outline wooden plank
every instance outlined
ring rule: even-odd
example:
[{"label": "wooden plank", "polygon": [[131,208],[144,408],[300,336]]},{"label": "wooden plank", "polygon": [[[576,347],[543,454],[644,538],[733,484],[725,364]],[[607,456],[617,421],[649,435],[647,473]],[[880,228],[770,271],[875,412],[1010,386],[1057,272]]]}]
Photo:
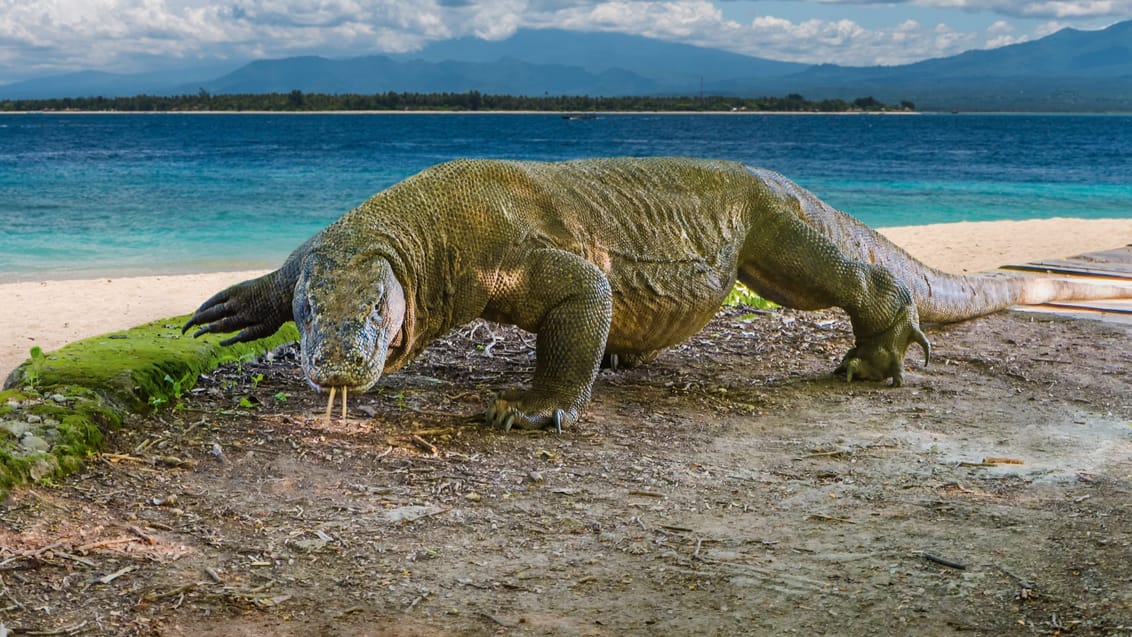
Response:
[{"label": "wooden plank", "polygon": [[1000,269],[1067,275],[1087,276],[1124,279],[1132,278],[1132,265],[1121,271],[1105,270],[1094,268],[1081,267],[1078,263],[1064,261],[1059,263],[1055,262],[1039,262],[1024,264],[1003,266]]},{"label": "wooden plank", "polygon": [[1079,275],[1112,278],[1132,278],[1132,245],[1121,248],[1084,254],[1064,259],[1052,259],[1036,261],[1024,264],[1002,266],[1002,269],[1070,275]]},{"label": "wooden plank", "polygon": [[1113,301],[1089,301],[1075,302],[1070,301],[1066,302],[1052,302],[1043,305],[1050,307],[1072,309],[1078,309],[1105,312],[1109,312],[1132,315],[1132,301],[1127,302]]},{"label": "wooden plank", "polygon": [[[1070,278],[1079,277],[1084,278],[1088,277],[1122,281],[1132,281],[1132,244],[1121,248],[1084,254],[1064,259],[1051,259],[1016,265],[1004,266],[1000,269],[1058,275]],[[1083,301],[1062,301],[1033,306],[1019,306],[1012,309],[1023,311],[1050,313],[1067,317],[1099,319],[1110,322],[1132,324],[1132,299],[1106,299]],[[1129,297],[1132,297],[1132,288],[1129,288]]]}]

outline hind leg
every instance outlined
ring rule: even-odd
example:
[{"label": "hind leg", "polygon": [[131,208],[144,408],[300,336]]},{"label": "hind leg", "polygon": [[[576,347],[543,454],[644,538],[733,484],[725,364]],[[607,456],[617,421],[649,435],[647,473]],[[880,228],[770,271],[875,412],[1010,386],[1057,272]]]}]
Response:
[{"label": "hind leg", "polygon": [[813,310],[836,306],[844,309],[851,320],[856,342],[839,367],[847,373],[849,379],[883,380],[891,378],[894,385],[902,384],[904,354],[911,343],[915,342],[923,346],[926,359],[931,348],[919,325],[918,314],[909,290],[884,267],[858,261],[797,216],[780,200],[764,202],[762,213],[756,219],[740,253],[738,279],[761,295],[784,306],[804,310]]}]

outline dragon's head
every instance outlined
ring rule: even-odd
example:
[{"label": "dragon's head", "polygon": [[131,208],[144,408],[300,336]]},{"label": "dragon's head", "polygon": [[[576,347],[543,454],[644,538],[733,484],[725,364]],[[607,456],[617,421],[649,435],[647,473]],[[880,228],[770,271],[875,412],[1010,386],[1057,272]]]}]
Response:
[{"label": "dragon's head", "polygon": [[315,251],[306,257],[293,295],[293,315],[300,333],[302,368],[310,383],[318,389],[341,387],[364,391],[372,387],[380,378],[391,349],[396,349],[401,343],[406,307],[404,291],[386,258],[373,255],[338,257]]}]

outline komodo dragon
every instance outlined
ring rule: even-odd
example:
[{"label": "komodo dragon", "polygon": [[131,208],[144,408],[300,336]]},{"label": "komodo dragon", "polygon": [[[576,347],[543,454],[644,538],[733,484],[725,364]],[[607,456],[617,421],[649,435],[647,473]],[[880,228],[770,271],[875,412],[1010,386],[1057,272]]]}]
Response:
[{"label": "komodo dragon", "polygon": [[373,196],[297,248],[277,271],[231,286],[204,302],[183,328],[200,327],[196,334],[242,330],[224,344],[265,337],[293,318],[301,335],[301,365],[313,387],[345,390],[369,390],[383,374],[399,370],[439,336],[477,317],[512,324],[536,333],[537,360],[530,390],[502,392],[488,408],[487,421],[504,429],[558,427],[574,422],[588,399],[601,363],[635,366],[695,334],[712,318],[737,279],[759,294],[786,307],[809,310],[838,306],[848,313],[856,341],[838,368],[852,378],[902,382],[905,350],[915,341],[929,358],[930,347],[919,323],[959,321],[1017,305],[1063,298],[1119,296],[1119,291],[1023,277],[956,276],[928,268],[857,220],[833,208],[779,174],[731,162],[672,158],[612,158],[550,163],[518,161],[458,160],[434,166]]}]

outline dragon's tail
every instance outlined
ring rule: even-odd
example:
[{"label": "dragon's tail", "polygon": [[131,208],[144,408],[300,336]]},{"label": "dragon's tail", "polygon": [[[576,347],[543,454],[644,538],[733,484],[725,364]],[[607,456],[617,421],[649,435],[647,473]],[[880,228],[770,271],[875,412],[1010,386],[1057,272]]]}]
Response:
[{"label": "dragon's tail", "polygon": [[772,187],[784,200],[794,199],[794,212],[842,250],[846,256],[885,267],[910,289],[921,320],[930,323],[956,322],[1000,311],[1015,305],[1048,303],[1054,301],[1132,298],[1132,285],[1087,283],[1050,277],[1001,273],[951,274],[927,266],[904,250],[857,219],[824,203],[815,195],[777,173],[748,167],[750,172]]},{"label": "dragon's tail", "polygon": [[1091,300],[1121,298],[1132,298],[1132,285],[1074,281],[1058,278],[1000,273],[989,273],[969,275],[955,275],[932,269],[916,262],[916,267],[910,268],[914,277],[904,279],[911,289],[922,321],[943,323],[960,321],[996,312],[1015,305],[1031,305],[1070,300]]}]

